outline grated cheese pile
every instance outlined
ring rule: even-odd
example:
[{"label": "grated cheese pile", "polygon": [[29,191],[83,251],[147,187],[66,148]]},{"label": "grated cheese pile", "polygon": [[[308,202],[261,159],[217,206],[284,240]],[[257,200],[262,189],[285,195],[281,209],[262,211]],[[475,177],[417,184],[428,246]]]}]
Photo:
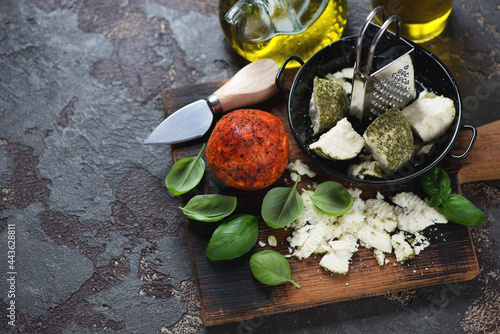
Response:
[{"label": "grated cheese pile", "polygon": [[397,262],[403,262],[414,257],[430,244],[428,239],[420,232],[431,225],[448,223],[440,208],[430,207],[427,202],[410,192],[400,192],[392,198],[392,204],[386,201],[380,193],[375,199],[362,200],[360,189],[348,189],[354,200],[352,208],[343,215],[337,217],[324,214],[315,207],[305,191],[301,195],[304,201],[304,209],[300,216],[288,226],[293,229],[292,235],[287,239],[290,244],[290,255],[300,259],[307,258],[313,254],[322,255],[319,265],[325,269],[337,274],[344,274],[348,272],[350,260],[360,246],[374,250],[374,257],[379,265],[386,264],[385,254],[394,252]]}]

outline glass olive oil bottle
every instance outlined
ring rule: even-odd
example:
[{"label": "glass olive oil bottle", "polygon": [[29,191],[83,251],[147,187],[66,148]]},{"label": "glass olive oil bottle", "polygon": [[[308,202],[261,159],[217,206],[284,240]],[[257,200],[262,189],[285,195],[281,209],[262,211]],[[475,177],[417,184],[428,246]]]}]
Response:
[{"label": "glass olive oil bottle", "polygon": [[[347,17],[347,0],[220,0],[219,7],[219,14],[221,26],[228,41],[235,51],[251,62],[264,58],[270,58],[280,64],[290,56],[297,56],[306,61],[315,53],[325,46],[339,39],[343,33]],[[290,67],[294,66],[292,61]]]}]

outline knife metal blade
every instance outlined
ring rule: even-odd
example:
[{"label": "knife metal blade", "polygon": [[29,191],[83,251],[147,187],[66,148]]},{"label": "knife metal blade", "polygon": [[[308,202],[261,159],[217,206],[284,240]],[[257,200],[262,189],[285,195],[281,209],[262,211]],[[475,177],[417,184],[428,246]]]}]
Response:
[{"label": "knife metal blade", "polygon": [[[206,100],[198,100],[178,110],[168,117],[158,126],[154,130],[142,143],[147,144],[166,143],[173,144],[199,138],[208,131],[213,121],[214,115]],[[185,127],[186,120],[192,120],[191,126]]]},{"label": "knife metal blade", "polygon": [[199,100],[188,105],[178,110],[165,119],[161,124],[157,126],[151,134],[144,140],[143,144],[172,144],[191,140],[202,137],[210,128],[214,118],[214,114],[239,108],[264,101],[275,95],[279,90],[275,82],[278,70],[278,66],[272,59],[263,59],[258,61],[248,64],[239,71],[226,83],[213,94],[204,99]]}]

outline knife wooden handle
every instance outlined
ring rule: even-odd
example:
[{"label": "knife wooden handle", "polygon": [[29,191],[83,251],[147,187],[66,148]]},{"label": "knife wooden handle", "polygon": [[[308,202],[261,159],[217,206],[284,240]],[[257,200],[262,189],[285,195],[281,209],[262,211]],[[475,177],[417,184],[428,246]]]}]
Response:
[{"label": "knife wooden handle", "polygon": [[[458,183],[460,184],[477,181],[483,181],[500,179],[500,120],[483,125],[477,128],[477,138],[470,153],[465,159],[453,162],[457,165],[458,173]],[[454,144],[453,153],[462,153],[467,146],[470,140],[470,135],[466,132],[460,132]]]},{"label": "knife wooden handle", "polygon": [[217,97],[222,107],[222,110],[226,112],[235,109],[261,102],[266,100],[277,94],[279,90],[275,83],[275,79],[279,68],[275,61],[269,59],[264,59],[248,64],[239,71],[225,84],[212,94]]}]

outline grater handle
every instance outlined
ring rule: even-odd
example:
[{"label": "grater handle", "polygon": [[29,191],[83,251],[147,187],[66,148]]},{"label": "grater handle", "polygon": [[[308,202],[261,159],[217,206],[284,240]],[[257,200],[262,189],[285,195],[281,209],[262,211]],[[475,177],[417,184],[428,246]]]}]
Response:
[{"label": "grater handle", "polygon": [[386,31],[392,22],[396,20],[396,41],[400,39],[400,19],[397,15],[393,15],[388,19],[384,22],[380,29],[375,36],[370,46],[369,51],[367,58],[367,62],[365,72],[365,77],[368,77],[377,45],[382,36]]},{"label": "grater handle", "polygon": [[382,21],[385,21],[385,11],[384,7],[380,6],[378,7],[377,7],[368,15],[366,20],[361,29],[356,42],[356,62],[354,67],[356,72],[360,73],[361,65],[361,61],[362,45],[364,36],[369,25],[374,18],[377,13],[382,13]]}]

